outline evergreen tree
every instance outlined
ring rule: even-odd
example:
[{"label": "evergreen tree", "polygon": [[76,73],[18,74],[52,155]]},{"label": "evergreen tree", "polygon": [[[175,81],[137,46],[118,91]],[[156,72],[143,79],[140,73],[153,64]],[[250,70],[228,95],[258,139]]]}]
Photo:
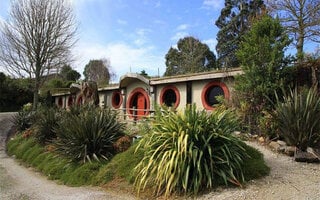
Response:
[{"label": "evergreen tree", "polygon": [[285,49],[290,43],[290,41],[278,19],[274,19],[267,15],[263,15],[261,19],[257,20],[252,26],[249,32],[243,36],[243,40],[240,44],[236,54],[244,74],[236,78],[236,82],[235,86],[236,92],[236,96],[243,106],[246,105],[246,111],[245,116],[248,118],[246,123],[254,127],[257,123],[258,117],[261,113],[263,109],[267,109],[270,103],[266,97],[267,95],[270,99],[281,86],[281,72],[287,64],[288,58],[284,55]]},{"label": "evergreen tree", "polygon": [[261,13],[265,6],[263,0],[225,0],[225,7],[221,11],[220,17],[218,19],[214,24],[220,29],[217,35],[217,40],[218,42],[216,48],[218,55],[218,61],[219,67],[239,67],[239,62],[235,54],[236,50],[237,50],[241,40],[241,37],[247,32],[250,27],[250,24],[252,20],[256,15]]},{"label": "evergreen tree", "polygon": [[216,58],[214,54],[207,45],[203,43],[199,40],[193,37],[186,37],[179,40],[177,44],[177,49],[171,47],[166,55],[166,69],[165,76],[177,75],[180,74],[193,73],[207,71],[216,67]]}]

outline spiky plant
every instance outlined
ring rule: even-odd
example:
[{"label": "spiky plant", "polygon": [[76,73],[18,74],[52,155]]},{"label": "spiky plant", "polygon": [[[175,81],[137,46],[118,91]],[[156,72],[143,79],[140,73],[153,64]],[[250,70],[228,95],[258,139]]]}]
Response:
[{"label": "spiky plant", "polygon": [[55,130],[57,134],[57,139],[55,143],[58,152],[65,155],[73,160],[86,162],[86,161],[106,159],[107,160],[116,153],[113,145],[115,141],[124,135],[124,125],[117,120],[117,113],[109,109],[100,110],[99,108],[88,107],[81,110],[80,114],[78,115],[67,113],[63,120],[61,120],[58,126]]},{"label": "spiky plant", "polygon": [[61,119],[61,113],[58,109],[54,108],[44,107],[42,107],[37,110],[36,115],[36,119],[34,124],[35,132],[35,137],[40,144],[44,144],[50,142],[54,139],[56,138],[56,134],[54,131],[58,124]]},{"label": "spiky plant", "polygon": [[284,94],[283,99],[281,99],[277,96],[276,100],[274,118],[278,123],[280,134],[290,145],[294,145],[303,151],[307,149],[308,146],[312,146],[317,143],[320,139],[320,119],[319,115],[320,109],[320,99],[318,94],[315,88],[311,88],[308,90],[299,92],[298,89],[290,90],[288,94]]},{"label": "spiky plant", "polygon": [[18,131],[23,131],[31,127],[33,120],[34,113],[35,112],[22,110],[20,111],[12,117],[12,121],[14,125]]},{"label": "spiky plant", "polygon": [[214,111],[210,114],[205,111],[197,111],[196,106],[190,106],[185,109],[184,113],[179,113],[166,110],[157,111],[151,128],[151,132],[143,137],[138,145],[137,149],[142,148],[145,154],[142,160],[135,169],[137,173],[135,184],[138,191],[143,189],[150,184],[156,186],[156,194],[164,192],[166,196],[174,192],[180,192],[197,194],[201,190],[212,187],[216,184],[223,182],[226,184],[232,183],[238,185],[244,180],[242,169],[242,160],[248,156],[245,151],[243,142],[231,135],[238,127],[237,119],[230,110],[218,110]]}]

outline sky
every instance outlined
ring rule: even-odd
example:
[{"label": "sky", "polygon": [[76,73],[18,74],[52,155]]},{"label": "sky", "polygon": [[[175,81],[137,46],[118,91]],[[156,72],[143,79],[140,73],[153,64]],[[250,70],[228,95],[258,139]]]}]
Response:
[{"label": "sky", "polygon": [[[214,24],[218,18],[221,10],[224,6],[224,0],[70,0],[77,20],[79,24],[77,37],[78,41],[72,52],[75,58],[71,66],[82,75],[85,66],[91,59],[109,59],[111,66],[111,71],[117,75],[112,82],[118,82],[120,77],[128,72],[139,73],[143,70],[150,75],[163,75],[166,69],[165,62],[165,55],[172,46],[176,46],[178,40],[186,36],[192,36],[207,44],[215,54],[216,36],[218,29]],[[10,0],[0,0],[0,20],[7,20],[10,8]]]}]

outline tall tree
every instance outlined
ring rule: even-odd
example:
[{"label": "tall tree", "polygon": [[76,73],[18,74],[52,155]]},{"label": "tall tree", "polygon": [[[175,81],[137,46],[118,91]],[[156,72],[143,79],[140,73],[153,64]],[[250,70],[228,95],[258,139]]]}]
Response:
[{"label": "tall tree", "polygon": [[219,67],[228,67],[232,68],[235,67],[239,67],[239,62],[235,54],[235,53],[238,48],[242,36],[247,32],[250,27],[251,19],[253,18],[263,10],[264,6],[263,0],[225,0],[225,7],[221,11],[220,17],[216,20],[215,25],[220,29],[217,35],[217,40],[218,42],[216,48],[218,55],[218,61]]},{"label": "tall tree", "polygon": [[304,53],[304,45],[306,41],[320,42],[320,0],[280,0],[282,1],[274,0],[268,0],[267,3],[268,6],[273,13],[277,14],[281,21],[283,26],[285,27],[290,37],[292,38],[297,51],[297,57],[299,62],[303,61]]},{"label": "tall tree", "polygon": [[243,40],[240,44],[236,54],[240,62],[244,74],[238,77],[237,76],[235,87],[237,96],[235,95],[242,104],[242,108],[246,107],[245,117],[250,118],[246,122],[249,126],[251,125],[255,126],[258,119],[257,115],[261,115],[262,109],[266,109],[269,102],[266,97],[267,95],[271,99],[274,94],[281,86],[281,70],[287,65],[288,59],[284,53],[290,42],[288,35],[285,34],[285,31],[278,20],[273,18],[268,15],[265,15],[254,23],[249,31],[244,35]]},{"label": "tall tree", "polygon": [[85,66],[83,74],[84,74],[86,82],[87,81],[93,81],[97,83],[99,85],[104,84],[108,84],[110,79],[111,74],[110,74],[109,70],[111,69],[111,65],[109,60],[107,59],[101,59],[99,60],[90,60],[88,64]]},{"label": "tall tree", "polygon": [[60,73],[64,80],[69,81],[74,81],[78,80],[81,76],[76,70],[72,69],[73,68],[69,65],[64,65],[61,69]]},{"label": "tall tree", "polygon": [[70,52],[71,48],[75,42],[76,25],[74,16],[70,5],[64,0],[12,0],[9,22],[2,24],[0,34],[0,61],[5,68],[13,75],[23,77],[28,76],[34,80],[33,91],[33,108],[36,109],[39,99],[39,90],[47,74],[52,70],[65,63],[70,56]]},{"label": "tall tree", "polygon": [[177,44],[177,49],[171,47],[165,57],[166,59],[166,69],[165,76],[175,75],[180,74],[200,72],[207,71],[216,67],[216,58],[213,52],[209,48],[207,44],[201,43],[201,41],[193,37],[186,37],[179,40]]}]

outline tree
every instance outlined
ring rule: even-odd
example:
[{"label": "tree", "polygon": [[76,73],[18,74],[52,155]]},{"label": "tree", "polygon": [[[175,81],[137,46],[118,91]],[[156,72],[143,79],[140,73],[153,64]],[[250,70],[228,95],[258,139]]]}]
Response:
[{"label": "tree", "polygon": [[232,68],[235,67],[239,67],[239,62],[235,54],[236,50],[237,50],[241,40],[242,36],[247,32],[250,27],[251,19],[262,12],[264,8],[264,4],[262,0],[225,0],[225,7],[221,11],[220,17],[216,20],[215,25],[220,29],[217,35],[217,44],[216,48],[218,55],[218,63],[219,67],[228,67]]},{"label": "tree", "polygon": [[285,30],[281,25],[279,20],[273,18],[268,15],[264,15],[261,19],[257,20],[252,26],[249,32],[244,35],[243,40],[240,44],[236,54],[244,74],[236,78],[236,82],[235,86],[236,92],[236,97],[242,103],[242,108],[246,107],[245,112],[245,117],[249,118],[246,122],[251,128],[257,124],[258,116],[261,115],[263,109],[268,109],[268,104],[270,104],[266,97],[267,95],[271,100],[275,93],[281,86],[281,70],[288,64],[287,57],[283,54],[290,43],[289,36],[285,34]]},{"label": "tree", "polygon": [[45,75],[49,74],[52,70],[57,68],[67,62],[70,57],[70,51],[75,42],[76,25],[74,16],[71,8],[65,0],[13,0],[12,2],[9,21],[1,25],[0,47],[0,62],[6,68],[8,72],[15,76],[19,76],[23,77],[27,76],[34,81],[33,90],[33,108],[36,109],[39,99],[39,90],[45,79]]},{"label": "tree", "polygon": [[216,67],[216,58],[213,52],[209,48],[206,44],[199,42],[201,41],[192,37],[186,37],[179,40],[177,44],[177,49],[172,47],[169,50],[165,57],[166,59],[166,69],[165,76],[168,76],[180,74],[200,72],[207,71]]},{"label": "tree", "polygon": [[84,74],[86,82],[87,81],[92,81],[97,82],[98,85],[106,83],[108,84],[110,79],[110,74],[109,69],[111,69],[111,65],[109,60],[107,59],[102,59],[98,60],[90,60],[88,64],[85,66],[83,74]]},{"label": "tree", "polygon": [[75,70],[72,69],[70,65],[64,65],[61,70],[60,73],[64,80],[69,81],[76,81],[81,77],[80,73],[79,73]]},{"label": "tree", "polygon": [[304,53],[304,45],[306,41],[320,42],[320,0],[284,0],[280,1],[272,0],[268,0],[268,5],[271,11],[277,14],[282,24],[286,29],[291,39],[292,38],[297,51],[297,57],[299,62],[303,61]]},{"label": "tree", "polygon": [[23,105],[31,101],[32,99],[32,92],[30,89],[30,81],[26,79],[13,79],[8,76],[7,76],[2,72],[0,72],[0,112],[12,111],[16,111],[20,109]]}]

